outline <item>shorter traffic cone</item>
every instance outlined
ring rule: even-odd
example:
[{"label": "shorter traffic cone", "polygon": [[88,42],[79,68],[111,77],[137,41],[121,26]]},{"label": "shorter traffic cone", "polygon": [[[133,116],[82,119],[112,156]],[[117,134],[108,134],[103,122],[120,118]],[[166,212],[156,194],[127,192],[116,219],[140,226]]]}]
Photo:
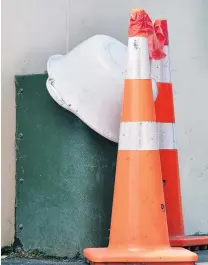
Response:
[{"label": "shorter traffic cone", "polygon": [[156,20],[154,24],[155,29],[162,29],[165,40],[164,52],[167,56],[161,60],[152,60],[152,65],[151,65],[153,77],[156,80],[158,88],[158,95],[155,103],[156,113],[156,117],[159,127],[160,151],[161,167],[164,186],[164,193],[166,206],[168,227],[171,246],[194,247],[196,251],[199,247],[202,249],[207,249],[208,241],[208,236],[185,236],[184,231],[184,226],[181,197],[180,182],[178,159],[178,152],[176,148],[174,126],[175,128],[175,122],[174,105],[173,94],[170,71],[169,54],[169,44],[168,35],[167,20]]},{"label": "shorter traffic cone", "polygon": [[151,21],[149,17],[144,10],[133,10],[131,14],[128,49],[128,55],[127,78],[125,81],[121,119],[115,183],[110,235],[109,244],[108,248],[89,248],[84,250],[84,255],[88,261],[97,265],[107,263],[111,265],[131,264],[172,265],[180,264],[187,265],[194,264],[197,259],[197,255],[183,248],[171,248],[169,242],[166,215],[166,209],[164,200],[159,150],[158,127],[156,122],[155,109],[152,90],[152,83],[150,75],[150,66],[148,44],[148,35],[153,29]]}]

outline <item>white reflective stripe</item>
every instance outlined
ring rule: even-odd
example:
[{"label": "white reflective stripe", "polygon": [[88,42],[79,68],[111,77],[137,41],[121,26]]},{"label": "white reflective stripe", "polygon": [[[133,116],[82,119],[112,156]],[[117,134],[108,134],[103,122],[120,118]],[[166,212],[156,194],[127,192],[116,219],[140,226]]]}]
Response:
[{"label": "white reflective stripe", "polygon": [[170,83],[171,81],[170,65],[169,58],[169,48],[168,46],[164,46],[164,49],[163,49],[166,56],[164,59],[160,60],[152,60],[151,63],[151,67],[152,79],[153,77],[156,81],[157,82],[166,82]]},{"label": "white reflective stripe", "polygon": [[128,46],[128,57],[127,70],[127,74],[126,78],[129,79],[150,79],[151,75],[150,62],[149,58],[148,39],[145,37],[129,37]]},{"label": "white reflective stripe", "polygon": [[176,149],[175,131],[175,124],[173,123],[158,123],[159,131],[159,149]]},{"label": "white reflective stripe", "polygon": [[159,150],[159,140],[158,127],[156,122],[122,122],[120,125],[120,131],[119,144],[118,149],[121,150]]}]

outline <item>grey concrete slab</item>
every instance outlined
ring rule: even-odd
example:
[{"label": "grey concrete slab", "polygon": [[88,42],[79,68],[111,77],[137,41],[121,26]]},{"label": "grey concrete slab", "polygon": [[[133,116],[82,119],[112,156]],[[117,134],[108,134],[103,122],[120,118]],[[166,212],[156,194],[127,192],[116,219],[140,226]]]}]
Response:
[{"label": "grey concrete slab", "polygon": [[51,260],[27,259],[23,259],[15,258],[13,259],[5,259],[1,260],[1,264],[4,265],[85,265],[85,262],[83,260],[79,261],[60,260]]},{"label": "grey concrete slab", "polygon": [[201,251],[196,251],[197,255],[198,253],[199,261],[197,262],[204,262],[208,263],[208,250],[203,250]]},{"label": "grey concrete slab", "polygon": [[[86,265],[85,261],[83,260],[72,261],[70,260],[52,260],[34,259],[24,259],[16,258],[8,259],[10,258],[6,258],[1,260],[1,264],[4,265]],[[204,251],[199,251],[195,252],[198,254],[199,259],[197,263],[195,264],[200,265],[208,265],[208,250],[202,250]]]},{"label": "grey concrete slab", "polygon": [[[2,259],[1,262],[2,265],[86,265],[85,261],[83,260],[74,261],[64,260],[52,260],[34,259],[18,259],[20,258],[9,259],[5,258],[7,259]],[[200,265],[208,265],[208,251],[200,251],[197,253],[199,257],[199,261],[195,264]]]}]

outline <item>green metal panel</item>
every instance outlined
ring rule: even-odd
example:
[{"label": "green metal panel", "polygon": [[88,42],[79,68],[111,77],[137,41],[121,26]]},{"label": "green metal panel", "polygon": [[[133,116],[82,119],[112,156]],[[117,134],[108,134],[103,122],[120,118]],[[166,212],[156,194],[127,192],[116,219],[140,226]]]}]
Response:
[{"label": "green metal panel", "polygon": [[83,252],[84,247],[97,246],[106,246],[108,242],[109,229],[114,181],[117,145],[105,139],[93,131],[74,115],[60,107],[52,100],[47,91],[45,86],[47,75],[33,75],[29,76],[16,76],[16,85],[17,120],[16,137],[17,169],[16,181],[17,181],[16,235],[20,240],[25,250],[36,250],[43,251],[46,255],[65,256],[72,258]]}]

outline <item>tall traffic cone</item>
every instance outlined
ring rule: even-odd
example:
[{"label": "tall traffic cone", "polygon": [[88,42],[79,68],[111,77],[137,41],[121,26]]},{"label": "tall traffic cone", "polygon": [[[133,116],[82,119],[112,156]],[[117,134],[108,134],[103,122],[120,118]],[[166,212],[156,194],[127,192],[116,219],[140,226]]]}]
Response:
[{"label": "tall traffic cone", "polygon": [[154,24],[155,29],[162,28],[165,39],[164,53],[167,55],[163,60],[152,60],[152,66],[151,64],[153,78],[156,80],[158,89],[158,95],[155,103],[156,113],[156,117],[159,127],[159,133],[161,168],[164,185],[165,205],[166,203],[167,219],[171,246],[197,246],[202,246],[202,248],[206,249],[208,244],[208,236],[185,236],[181,197],[180,182],[178,159],[178,152],[176,148],[174,127],[175,123],[174,105],[169,60],[169,44],[168,35],[167,20],[156,20]]},{"label": "tall traffic cone", "polygon": [[128,55],[127,78],[125,81],[121,119],[115,183],[110,235],[109,244],[107,248],[89,248],[84,250],[84,255],[89,262],[97,264],[106,263],[111,265],[116,264],[140,264],[145,263],[157,265],[168,264],[175,265],[179,263],[186,265],[194,264],[197,259],[197,255],[183,248],[171,248],[169,242],[166,215],[166,208],[164,202],[162,179],[160,163],[158,131],[155,114],[155,108],[152,90],[152,83],[150,77],[150,67],[148,45],[148,28],[152,22],[144,10],[132,10],[130,24],[128,50]]}]

